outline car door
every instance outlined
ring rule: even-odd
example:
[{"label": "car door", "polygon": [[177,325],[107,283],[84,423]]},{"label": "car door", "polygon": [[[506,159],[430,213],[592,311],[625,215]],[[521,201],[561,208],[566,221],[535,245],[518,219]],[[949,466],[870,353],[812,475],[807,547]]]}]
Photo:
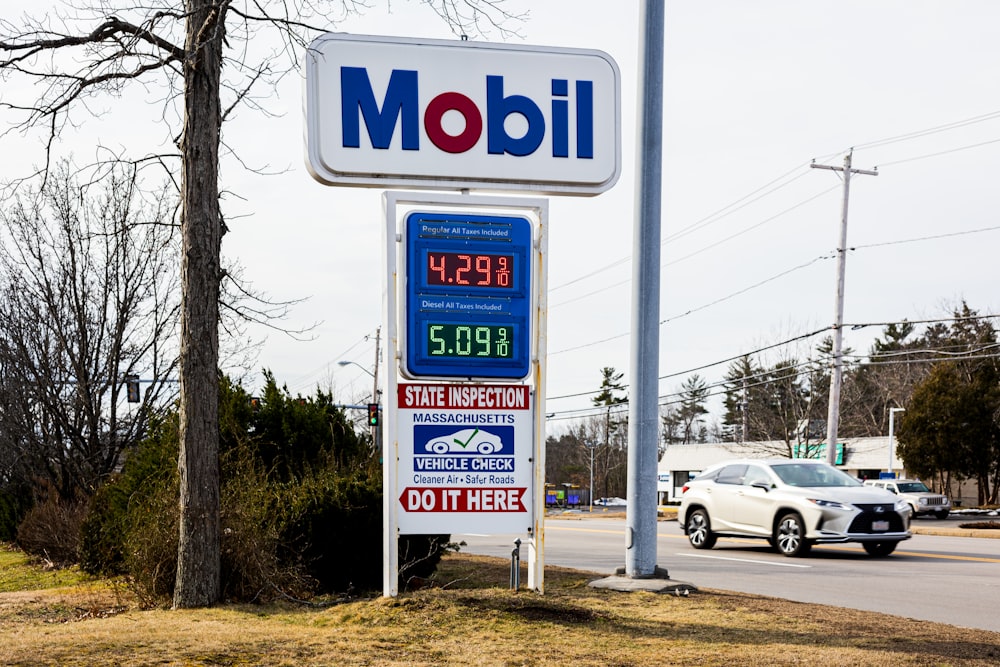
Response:
[{"label": "car door", "polygon": [[734,516],[747,466],[746,464],[731,464],[725,466],[716,477],[714,483],[711,487],[711,505],[709,512],[713,529],[717,531],[729,531],[735,525]]},{"label": "car door", "polygon": [[748,465],[741,484],[733,496],[731,521],[734,529],[750,534],[770,536],[775,504],[770,487],[774,484],[771,475],[765,467],[754,465]]}]

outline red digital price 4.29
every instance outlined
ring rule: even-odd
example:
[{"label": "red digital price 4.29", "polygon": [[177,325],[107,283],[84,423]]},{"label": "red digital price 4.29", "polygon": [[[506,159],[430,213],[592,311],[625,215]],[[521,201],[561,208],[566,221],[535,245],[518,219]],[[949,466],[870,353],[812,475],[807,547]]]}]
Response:
[{"label": "red digital price 4.29", "polygon": [[513,282],[511,278],[513,269],[514,255],[449,252],[427,252],[426,276],[428,285],[442,286],[447,285],[492,288],[513,288]]}]

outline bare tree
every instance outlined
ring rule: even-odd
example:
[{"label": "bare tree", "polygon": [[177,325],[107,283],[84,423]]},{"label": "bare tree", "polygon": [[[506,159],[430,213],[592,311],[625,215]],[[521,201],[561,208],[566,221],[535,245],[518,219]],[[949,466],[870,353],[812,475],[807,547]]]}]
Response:
[{"label": "bare tree", "polygon": [[[261,108],[261,92],[297,67],[310,38],[333,27],[345,14],[367,6],[358,0],[153,0],[140,4],[111,0],[95,0],[89,5],[67,1],[64,12],[53,12],[17,25],[0,20],[0,74],[6,78],[20,73],[44,84],[37,98],[24,103],[3,102],[10,111],[22,112],[19,129],[43,127],[50,152],[63,132],[77,121],[73,114],[90,113],[92,100],[101,95],[121,97],[128,88],[159,86],[165,91],[163,121],[177,141],[181,178],[182,291],[180,367],[181,450],[178,464],[181,478],[181,530],[174,607],[214,605],[220,595],[217,377],[221,241],[225,225],[219,202],[219,161],[223,121],[242,103]],[[456,34],[478,34],[511,18],[499,0],[427,0],[427,4],[451,25]],[[277,49],[261,48],[258,37],[269,31]],[[139,160],[164,159],[146,154]]]},{"label": "bare tree", "polygon": [[[175,374],[178,303],[177,246],[171,223],[175,198],[161,190],[148,197],[138,186],[134,171],[123,168],[113,169],[99,185],[77,184],[68,163],[63,162],[40,188],[13,199],[0,213],[0,379],[3,389],[0,399],[0,443],[8,463],[7,477],[22,477],[24,482],[46,481],[62,500],[86,499],[121,462],[122,455],[143,436],[149,417],[177,391],[169,379]],[[139,378],[146,389],[133,406],[126,402],[126,377]]]}]

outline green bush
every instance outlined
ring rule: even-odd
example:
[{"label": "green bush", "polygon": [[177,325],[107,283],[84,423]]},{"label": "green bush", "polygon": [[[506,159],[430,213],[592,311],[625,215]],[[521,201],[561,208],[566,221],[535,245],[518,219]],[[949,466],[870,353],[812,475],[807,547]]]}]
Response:
[{"label": "green bush", "polygon": [[[259,600],[281,595],[297,596],[381,589],[382,582],[382,507],[381,468],[368,440],[357,435],[342,411],[334,406],[330,395],[319,392],[311,399],[293,398],[268,375],[263,397],[254,403],[243,389],[224,378],[220,384],[221,559],[223,596],[231,600]],[[150,603],[172,596],[177,558],[177,420],[175,415],[153,426],[151,434],[128,459],[120,475],[96,495],[83,528],[82,565],[87,572],[126,575],[142,597]],[[449,543],[446,536],[408,536],[400,539],[401,582],[431,575]]]},{"label": "green bush", "polygon": [[[127,458],[120,474],[109,483],[100,488],[91,501],[90,511],[82,526],[80,567],[91,574],[115,575],[127,573],[127,561],[135,559],[136,544],[129,545],[130,540],[141,540],[151,522],[155,523],[159,512],[152,509],[164,505],[159,495],[173,496],[173,505],[177,505],[177,462],[178,452],[177,415],[175,413],[150,425],[150,435]],[[158,517],[165,523],[171,523],[168,516]]]}]

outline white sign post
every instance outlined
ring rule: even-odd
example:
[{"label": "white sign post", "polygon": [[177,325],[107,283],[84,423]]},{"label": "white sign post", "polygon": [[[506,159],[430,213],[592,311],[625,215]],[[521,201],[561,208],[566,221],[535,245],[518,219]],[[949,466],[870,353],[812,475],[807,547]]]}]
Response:
[{"label": "white sign post", "polygon": [[[385,284],[386,358],[397,362],[389,376],[384,425],[383,484],[385,561],[383,594],[394,597],[398,592],[398,537],[407,534],[446,534],[468,532],[514,535],[527,538],[528,587],[542,593],[544,586],[544,405],[546,332],[546,292],[547,200],[539,199],[386,192],[385,196]],[[406,277],[415,267],[425,271],[438,266],[440,255],[419,259],[406,257],[404,222],[412,211],[439,210],[453,216],[456,211],[511,214],[531,220],[531,240],[527,266],[531,288],[530,324],[520,335],[529,336],[530,372],[510,381],[443,378],[407,378],[404,382],[400,370],[408,313],[403,301],[407,292]],[[486,351],[485,345],[476,349],[476,326],[471,327],[472,350]],[[484,335],[489,327],[479,327]],[[403,270],[409,261],[410,271]]]},{"label": "white sign post", "polygon": [[[398,535],[415,533],[488,532],[528,535],[528,588],[543,591],[544,439],[546,344],[546,265],[548,203],[544,199],[385,192],[384,351],[389,371],[383,425],[385,596],[398,593]],[[621,173],[620,72],[610,55],[594,50],[330,33],[315,39],[307,50],[305,107],[307,166],[318,182],[333,186],[502,191],[594,197],[612,187]]]}]

